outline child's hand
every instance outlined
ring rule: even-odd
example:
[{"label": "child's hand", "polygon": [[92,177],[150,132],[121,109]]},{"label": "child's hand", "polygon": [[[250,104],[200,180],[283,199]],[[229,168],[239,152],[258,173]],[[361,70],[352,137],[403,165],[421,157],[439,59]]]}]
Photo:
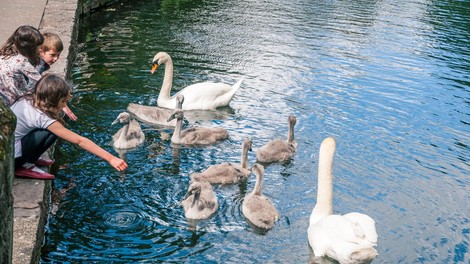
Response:
[{"label": "child's hand", "polygon": [[68,106],[65,106],[63,109],[64,112],[71,120],[76,121],[77,119],[76,115],[72,112]]},{"label": "child's hand", "polygon": [[114,167],[116,170],[120,171],[124,171],[128,167],[127,163],[123,160],[119,158],[115,157],[114,157],[109,161],[110,165]]}]

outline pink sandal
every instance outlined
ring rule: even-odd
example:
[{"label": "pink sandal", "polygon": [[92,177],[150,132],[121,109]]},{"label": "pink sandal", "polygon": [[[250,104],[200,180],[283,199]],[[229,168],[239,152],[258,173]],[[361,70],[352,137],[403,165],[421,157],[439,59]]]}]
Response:
[{"label": "pink sandal", "polygon": [[15,170],[14,174],[19,177],[23,177],[37,179],[47,180],[51,180],[55,179],[55,176],[44,171],[40,169],[33,164],[29,163],[26,163],[22,165],[22,167]]},{"label": "pink sandal", "polygon": [[40,166],[51,166],[55,161],[51,159],[47,159],[39,158],[35,163],[35,165]]}]

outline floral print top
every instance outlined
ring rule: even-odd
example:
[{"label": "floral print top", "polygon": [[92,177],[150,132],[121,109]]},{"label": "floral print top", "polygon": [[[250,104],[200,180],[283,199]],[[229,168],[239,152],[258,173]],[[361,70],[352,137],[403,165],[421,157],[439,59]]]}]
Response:
[{"label": "floral print top", "polygon": [[26,57],[18,53],[17,55],[6,58],[0,57],[0,99],[4,101],[7,106],[9,107],[28,91],[32,90],[41,77],[41,75],[38,71],[29,61]]}]

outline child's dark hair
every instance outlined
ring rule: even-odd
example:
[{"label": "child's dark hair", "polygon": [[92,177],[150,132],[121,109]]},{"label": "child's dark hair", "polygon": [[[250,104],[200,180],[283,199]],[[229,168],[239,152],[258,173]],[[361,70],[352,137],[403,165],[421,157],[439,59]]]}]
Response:
[{"label": "child's dark hair", "polygon": [[58,75],[52,74],[45,74],[37,83],[33,92],[33,94],[29,94],[25,97],[33,101],[31,103],[43,112],[50,117],[59,121],[60,123],[65,124],[64,120],[63,120],[59,114],[61,110],[60,105],[64,100],[67,101],[71,98],[72,87],[71,84]]},{"label": "child's dark hair", "polygon": [[20,54],[28,58],[33,65],[39,65],[40,59],[37,48],[43,43],[44,39],[43,35],[37,29],[33,27],[28,25],[18,27],[15,32],[9,37],[4,45],[0,49],[0,55],[4,58],[8,58],[15,55]]}]

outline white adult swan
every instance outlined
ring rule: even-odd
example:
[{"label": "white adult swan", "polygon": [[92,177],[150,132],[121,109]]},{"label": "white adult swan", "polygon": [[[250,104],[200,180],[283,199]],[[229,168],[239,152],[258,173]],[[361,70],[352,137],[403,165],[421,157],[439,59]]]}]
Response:
[{"label": "white adult swan", "polygon": [[205,219],[209,217],[215,213],[218,207],[217,197],[216,196],[212,189],[212,186],[207,182],[192,182],[188,188],[187,194],[182,202],[182,205],[185,213],[185,217],[189,219]]},{"label": "white adult swan", "polygon": [[136,147],[145,141],[145,136],[141,129],[140,124],[135,120],[131,118],[130,114],[126,112],[121,112],[118,116],[112,123],[113,125],[117,123],[126,123],[123,127],[117,131],[115,135],[112,136],[113,142],[113,146],[118,149],[127,149]]},{"label": "white adult swan", "polygon": [[[171,140],[174,144],[195,145],[208,145],[213,144],[228,138],[229,136],[228,132],[225,128],[202,127],[194,127],[183,130],[182,125],[184,117],[184,112],[180,109],[175,109],[172,114],[168,120],[169,121],[176,119],[177,121]],[[185,99],[182,95],[178,95],[179,98]]]},{"label": "white adult swan", "polygon": [[309,244],[313,250],[315,257],[320,257],[327,256],[338,261],[343,264],[360,263],[370,263],[378,254],[375,248],[378,236],[376,232],[375,221],[370,217],[364,214],[354,212],[343,215],[333,215],[332,201],[333,197],[333,178],[332,167],[336,144],[334,138],[327,138],[321,143],[319,154],[317,202],[311,214],[308,232],[308,238]]},{"label": "white adult swan", "polygon": [[249,138],[245,138],[242,144],[242,148],[241,161],[239,164],[227,162],[225,162],[208,167],[207,169],[200,173],[194,173],[190,176],[192,181],[206,181],[212,184],[229,184],[236,183],[243,179],[246,179],[251,173],[250,169],[248,169],[248,151],[251,151],[252,147],[252,142]]},{"label": "white adult swan", "polygon": [[257,162],[267,164],[275,162],[280,162],[285,161],[291,158],[296,151],[297,147],[297,143],[294,136],[294,128],[297,119],[294,115],[288,116],[288,133],[287,140],[276,139],[269,142],[257,150],[256,154]]},{"label": "white adult swan", "polygon": [[264,174],[264,168],[261,164],[256,164],[252,167],[252,171],[256,176],[256,183],[252,193],[245,196],[242,206],[242,211],[244,215],[251,223],[259,228],[267,230],[272,228],[278,219],[279,218],[279,214],[277,210],[271,201],[267,197],[262,194],[262,182]]},{"label": "white adult swan", "polygon": [[[218,83],[206,82],[193,84],[181,90],[177,94],[183,94],[186,100],[183,106],[183,110],[215,110],[216,108],[228,105],[239,88],[243,79],[242,79],[232,86],[222,83]],[[171,109],[174,109],[175,105],[175,96],[170,97],[170,92],[172,87],[173,77],[173,65],[171,57],[166,52],[159,52],[154,57],[152,63],[152,68],[151,72],[152,74],[156,71],[157,67],[163,64],[165,65],[165,70],[163,82],[157,101],[158,106]]]}]

